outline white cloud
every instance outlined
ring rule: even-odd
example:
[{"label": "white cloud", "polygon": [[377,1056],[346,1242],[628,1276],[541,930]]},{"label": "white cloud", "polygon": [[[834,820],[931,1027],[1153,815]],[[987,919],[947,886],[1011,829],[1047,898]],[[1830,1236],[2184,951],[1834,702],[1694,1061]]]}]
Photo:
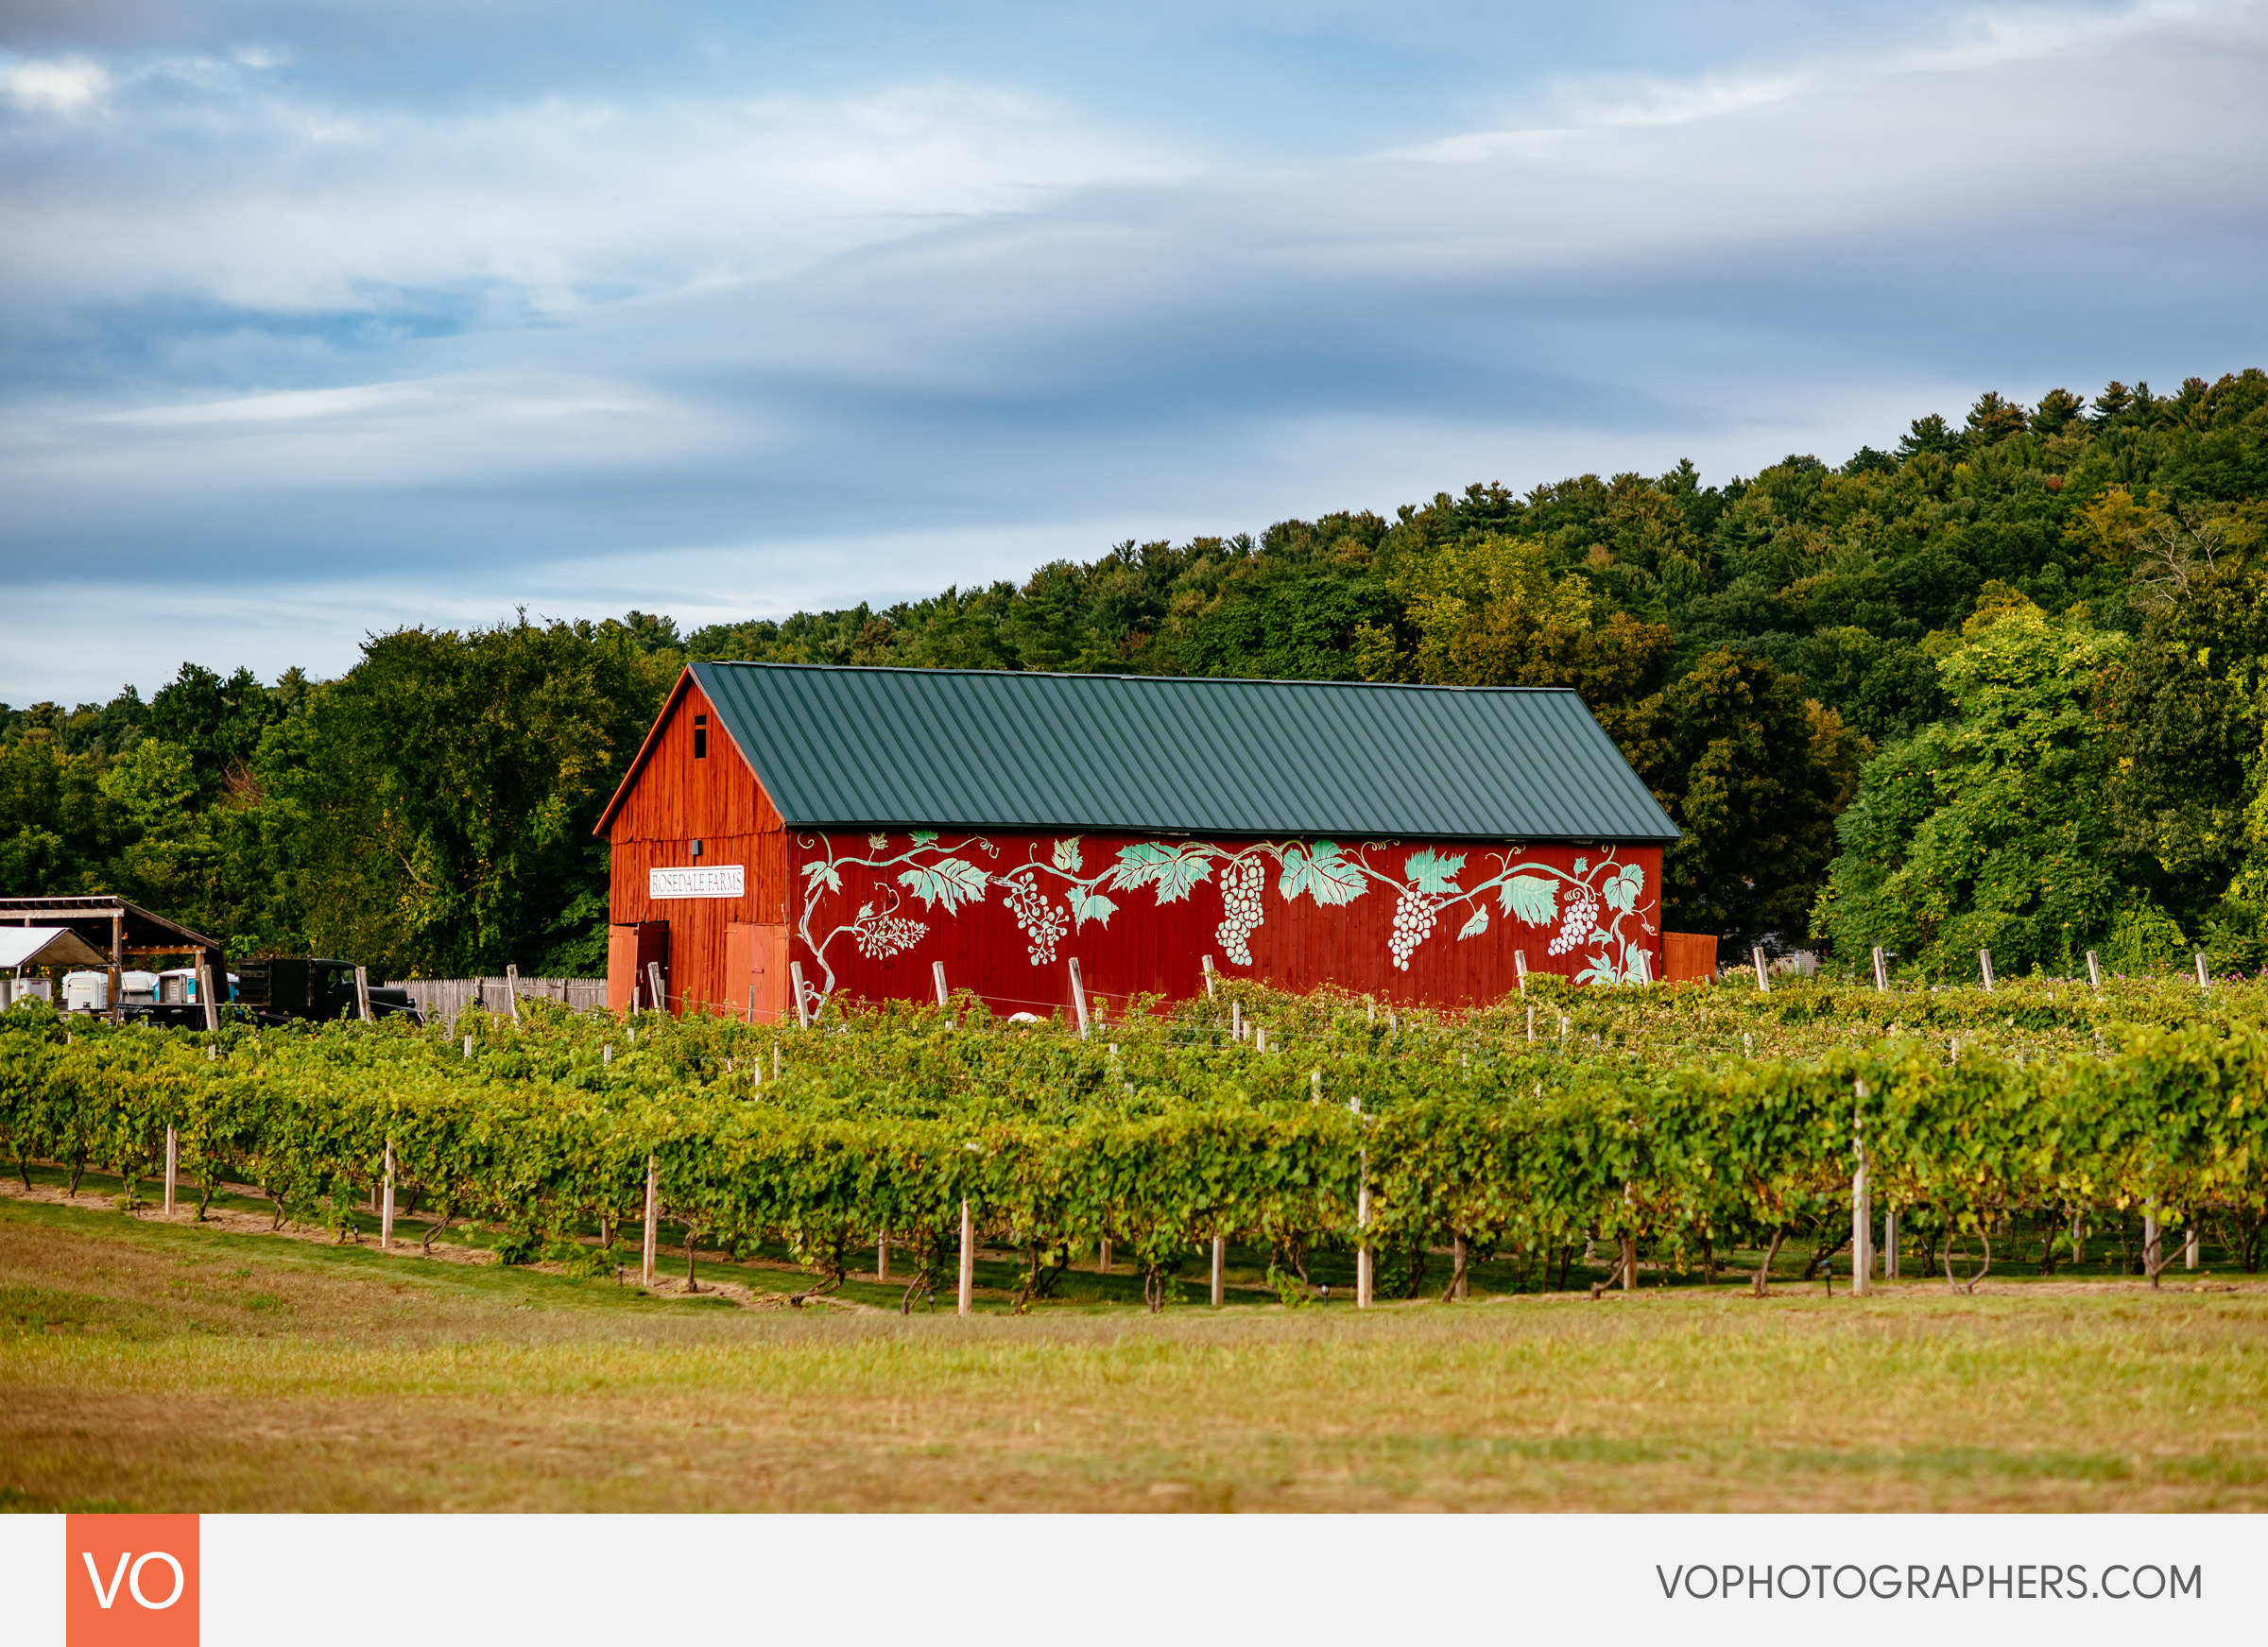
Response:
[{"label": "white cloud", "polygon": [[49,59],[0,59],[0,86],[18,107],[29,111],[69,114],[78,112],[101,99],[111,88],[111,77],[103,65],[83,58]]},{"label": "white cloud", "polygon": [[979,87],[913,85],[845,100],[790,96],[650,98],[638,103],[558,96],[444,114],[341,108],[285,92],[228,63],[184,59],[141,74],[101,141],[43,173],[0,184],[0,282],[56,315],[89,300],[126,301],[158,291],[247,308],[295,312],[387,310],[404,289],[496,292],[497,314],[563,315],[628,296],[770,275],[958,218],[1031,210],[1066,189],[1169,176],[1179,163],[1160,148],[1096,131],[1059,107]]}]

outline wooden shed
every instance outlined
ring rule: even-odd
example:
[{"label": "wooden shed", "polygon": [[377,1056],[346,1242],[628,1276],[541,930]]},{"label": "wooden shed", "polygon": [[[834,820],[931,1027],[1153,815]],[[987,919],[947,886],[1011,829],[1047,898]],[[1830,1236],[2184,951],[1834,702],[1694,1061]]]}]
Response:
[{"label": "wooden shed", "polygon": [[834,997],[932,999],[936,973],[1003,1012],[1068,1007],[1074,958],[1091,996],[1202,994],[1206,968],[1298,991],[1329,984],[1395,1001],[1465,1006],[1501,1000],[1527,969],[1607,984],[1661,977],[1660,855],[1679,832],[1572,691],[702,662],[684,671],[596,830],[611,842],[610,1004],[644,1005],[657,968],[669,1007],[792,1018],[791,973],[800,971],[807,1009]]},{"label": "wooden shed", "polygon": [[51,927],[66,929],[97,952],[97,965],[107,960],[108,1017],[118,1022],[123,1015],[122,973],[129,958],[177,957],[186,959],[215,981],[214,991],[202,992],[194,1009],[185,1004],[154,1014],[161,1021],[209,1028],[218,1027],[217,1003],[227,998],[228,958],[221,943],[111,894],[0,898],[0,922],[20,928]]}]

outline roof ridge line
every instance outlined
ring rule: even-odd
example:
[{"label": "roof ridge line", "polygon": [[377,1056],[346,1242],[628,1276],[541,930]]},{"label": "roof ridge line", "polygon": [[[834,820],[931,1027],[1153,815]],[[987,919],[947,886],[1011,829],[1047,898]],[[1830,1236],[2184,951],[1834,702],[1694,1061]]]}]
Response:
[{"label": "roof ridge line", "polygon": [[1519,685],[1486,685],[1440,682],[1364,681],[1306,678],[1144,675],[1097,671],[985,669],[946,666],[813,663],[765,660],[702,660],[686,666],[927,677],[996,677],[1001,678],[1122,681],[1133,683],[1342,688],[1467,693],[1577,694],[1573,686]]}]

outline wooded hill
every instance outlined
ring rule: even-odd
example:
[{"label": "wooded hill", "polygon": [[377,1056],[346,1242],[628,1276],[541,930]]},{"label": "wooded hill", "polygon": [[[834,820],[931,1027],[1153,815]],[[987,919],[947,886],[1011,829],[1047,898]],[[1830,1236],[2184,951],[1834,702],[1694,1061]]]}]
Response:
[{"label": "wooded hill", "polygon": [[1985,393],[1960,422],[1923,416],[1886,452],[1865,447],[1838,466],[1799,455],[1717,487],[1696,473],[1586,475],[1521,494],[1480,485],[1396,510],[1286,522],[1252,537],[1120,544],[1099,558],[877,611],[868,607],[680,631],[662,616],[382,635],[338,681],[222,676],[192,663],[146,704],[130,688],[107,704],[0,711],[0,885],[18,892],[113,889],[232,942],[353,954],[395,973],[602,969],[605,850],[587,832],[681,661],[697,658],[1575,686],[1686,832],[1665,867],[1668,924],[1732,938],[1825,939],[1847,952],[1881,943],[1925,974],[1966,976],[1985,946],[2002,972],[2067,969],[2088,947],[2126,971],[2171,964],[2196,943],[2226,969],[2268,963],[2268,374],[2253,369],[2161,395],[2114,383],[2090,401],[2059,389],[2029,408]]}]

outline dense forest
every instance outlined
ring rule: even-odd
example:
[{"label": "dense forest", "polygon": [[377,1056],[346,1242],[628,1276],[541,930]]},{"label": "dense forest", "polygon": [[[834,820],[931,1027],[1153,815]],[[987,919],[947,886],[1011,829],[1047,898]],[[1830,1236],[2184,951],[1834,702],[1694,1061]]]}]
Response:
[{"label": "dense forest", "polygon": [[1667,925],[1859,953],[1881,943],[1923,976],[1972,976],[1979,947],[2003,970],[2070,970],[2089,947],[2125,972],[2174,965],[2194,946],[2229,969],[2268,965],[2268,376],[2250,370],[2161,395],[2114,383],[2090,401],[2058,389],[2029,408],[1987,392],[1960,421],[1923,416],[1886,452],[1864,447],[1837,467],[1807,455],[1712,487],[1688,463],[1662,476],[1589,474],[1519,494],[1490,484],[1396,510],[1283,522],[1260,536],[1120,544],[1099,558],[913,603],[680,630],[658,615],[378,635],[337,681],[187,665],[146,704],[131,687],[103,705],[0,707],[0,892],[115,891],[249,951],[306,949],[361,959],[395,975],[604,970],[605,849],[588,832],[681,663],[699,659],[1574,686],[1684,831],[1665,864]]}]

